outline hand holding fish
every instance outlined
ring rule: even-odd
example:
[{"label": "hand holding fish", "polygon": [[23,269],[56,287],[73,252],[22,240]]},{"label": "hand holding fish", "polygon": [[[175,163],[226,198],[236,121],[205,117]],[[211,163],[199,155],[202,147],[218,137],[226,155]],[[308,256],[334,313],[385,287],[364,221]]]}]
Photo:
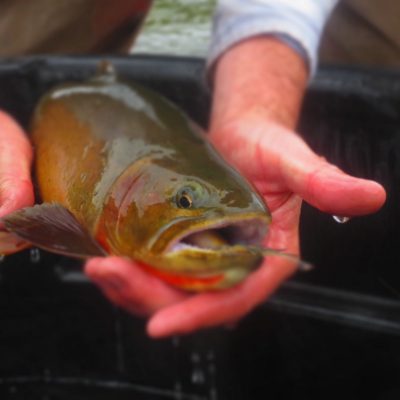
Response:
[{"label": "hand holding fish", "polygon": [[26,135],[21,128],[13,119],[13,118],[4,112],[0,111],[0,208],[0,217],[6,215],[15,210],[32,205],[34,201],[33,186],[31,180],[32,147]]},{"label": "hand holding fish", "polygon": [[[215,79],[216,83],[211,131],[211,140],[231,163],[237,167],[267,198],[267,203],[272,211],[282,204],[290,193],[294,193],[322,211],[337,215],[350,216],[363,215],[377,211],[385,201],[385,192],[382,186],[375,182],[349,176],[313,152],[299,135],[294,132],[307,81],[307,71],[304,62],[292,49],[272,38],[259,37],[244,42],[231,49],[220,61],[216,69]],[[253,61],[255,54],[259,55],[256,62]]]},{"label": "hand holding fish", "polygon": [[[262,245],[298,254],[298,227],[301,197],[322,210],[341,215],[360,215],[378,210],[386,198],[383,188],[376,183],[350,177],[313,153],[299,136],[292,131],[297,118],[307,75],[303,61],[291,50],[273,39],[256,38],[235,46],[221,58],[216,68],[215,91],[210,138],[223,155],[254,183],[259,193],[219,157],[178,109],[147,89],[119,82],[114,75],[101,74],[87,83],[60,86],[44,97],[34,118],[32,137],[36,147],[36,174],[44,203],[12,214],[5,219],[7,230],[34,245],[63,254],[83,258],[109,253],[126,257],[94,258],[87,263],[85,271],[113,302],[136,314],[151,315],[147,331],[154,337],[160,337],[236,321],[265,299],[296,267],[295,261],[282,257],[267,257],[259,268],[242,281],[259,264],[265,252],[258,244],[269,226],[269,232]],[[30,148],[12,123],[3,152],[5,185],[17,175],[8,194],[15,193],[15,202],[4,205],[5,213],[32,203],[32,187],[29,180]],[[222,291],[190,294],[174,288],[168,284],[191,290],[225,289]],[[10,152],[21,156],[21,164],[16,166]],[[268,203],[272,216],[272,221],[262,198]],[[254,63],[254,54],[263,55]],[[69,168],[61,167],[60,158]]]},{"label": "hand holding fish", "polygon": [[[290,253],[299,254],[298,228],[301,202],[301,197],[323,211],[334,214],[350,216],[366,214],[376,211],[385,202],[385,191],[379,184],[347,175],[315,154],[294,130],[307,78],[304,63],[292,50],[272,39],[256,38],[235,47],[225,54],[216,68],[216,81],[211,134],[211,140],[224,155],[231,162],[254,183],[265,199],[272,214],[272,221],[269,232],[264,244],[269,248],[284,249]],[[295,271],[296,264],[281,257],[267,257],[262,266],[239,285],[221,292],[189,295],[182,293],[147,275],[133,263],[120,259],[93,259],[86,265],[86,273],[100,285],[111,300],[129,310],[152,316],[147,327],[150,336],[159,337],[194,331],[201,328],[230,322],[239,319],[267,298],[281,282]],[[258,62],[254,63],[254,54],[258,55]]]}]

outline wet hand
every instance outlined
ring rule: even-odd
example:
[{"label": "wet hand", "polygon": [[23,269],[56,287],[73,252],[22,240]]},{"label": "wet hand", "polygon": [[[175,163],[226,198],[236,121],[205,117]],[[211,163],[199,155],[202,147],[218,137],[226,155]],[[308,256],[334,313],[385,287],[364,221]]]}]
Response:
[{"label": "wet hand", "polygon": [[[323,211],[344,216],[360,215],[376,211],[385,201],[385,190],[375,182],[350,177],[314,153],[294,130],[307,80],[307,71],[303,61],[295,52],[272,38],[259,37],[241,43],[226,53],[218,63],[215,73],[215,89],[211,133],[210,138],[223,155],[253,182],[265,199],[272,214],[272,223],[264,244],[270,248],[284,249],[288,252],[298,254],[299,250],[298,225],[302,198]],[[280,257],[267,257],[261,267],[240,284],[227,290],[212,293],[188,294],[172,288],[141,270],[137,264],[118,258],[94,259],[86,265],[86,273],[97,283],[111,300],[136,314],[149,315],[148,332],[153,338],[191,332],[198,329],[228,323],[239,319],[267,298],[296,268],[295,263]]]},{"label": "wet hand", "polygon": [[[264,197],[272,212],[272,223],[264,246],[287,251],[296,255],[299,251],[298,226],[302,197],[324,211],[341,215],[358,215],[375,211],[383,204],[385,193],[381,186],[374,182],[350,177],[312,152],[297,134],[261,116],[252,114],[241,118],[237,123],[228,125],[225,129],[213,133],[212,138],[217,147],[253,182]],[[151,336],[158,337],[191,332],[201,328],[223,324],[240,318],[264,300],[289,276],[296,270],[296,263],[277,257],[267,257],[261,267],[238,286],[220,292],[191,295],[172,288],[143,271],[139,266],[129,261],[115,258],[93,259],[86,265],[86,272],[103,290],[112,301],[135,314],[151,315],[148,325],[148,331]]]},{"label": "wet hand", "polygon": [[32,160],[32,147],[26,135],[21,127],[16,123],[14,119],[4,112],[0,111],[0,217],[4,216],[17,209],[32,205],[34,202],[33,188],[30,169]]}]

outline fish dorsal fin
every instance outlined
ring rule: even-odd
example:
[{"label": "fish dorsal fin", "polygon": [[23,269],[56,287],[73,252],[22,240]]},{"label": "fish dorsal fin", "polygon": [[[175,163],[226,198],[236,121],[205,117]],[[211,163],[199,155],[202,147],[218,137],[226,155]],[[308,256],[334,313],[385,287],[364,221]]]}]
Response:
[{"label": "fish dorsal fin", "polygon": [[83,227],[73,214],[64,207],[55,203],[46,203],[22,209],[3,217],[4,226],[8,231],[13,233],[35,246],[51,252],[78,258],[86,258],[96,256],[103,256],[106,254],[104,250],[93,238],[84,226]]}]

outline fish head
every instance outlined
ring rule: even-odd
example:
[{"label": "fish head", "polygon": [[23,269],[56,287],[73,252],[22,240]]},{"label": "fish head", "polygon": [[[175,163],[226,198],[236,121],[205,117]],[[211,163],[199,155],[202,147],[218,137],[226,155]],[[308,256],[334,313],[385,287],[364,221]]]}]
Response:
[{"label": "fish head", "polygon": [[265,238],[271,220],[269,211],[261,195],[237,172],[223,161],[217,158],[204,165],[185,164],[184,159],[144,159],[131,165],[118,179],[108,197],[99,226],[98,239],[110,253],[127,256],[141,263],[149,272],[174,285],[184,289],[197,291],[227,288],[241,281],[262,262],[263,257],[261,253],[254,250]]}]

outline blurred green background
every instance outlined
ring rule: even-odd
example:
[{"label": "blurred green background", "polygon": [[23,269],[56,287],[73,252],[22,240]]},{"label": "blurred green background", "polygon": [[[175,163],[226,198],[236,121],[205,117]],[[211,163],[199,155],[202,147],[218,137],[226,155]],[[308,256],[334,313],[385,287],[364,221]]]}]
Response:
[{"label": "blurred green background", "polygon": [[207,51],[211,28],[212,16],[216,0],[154,0],[152,10],[151,10],[132,50],[133,53],[183,55],[204,57]]}]

